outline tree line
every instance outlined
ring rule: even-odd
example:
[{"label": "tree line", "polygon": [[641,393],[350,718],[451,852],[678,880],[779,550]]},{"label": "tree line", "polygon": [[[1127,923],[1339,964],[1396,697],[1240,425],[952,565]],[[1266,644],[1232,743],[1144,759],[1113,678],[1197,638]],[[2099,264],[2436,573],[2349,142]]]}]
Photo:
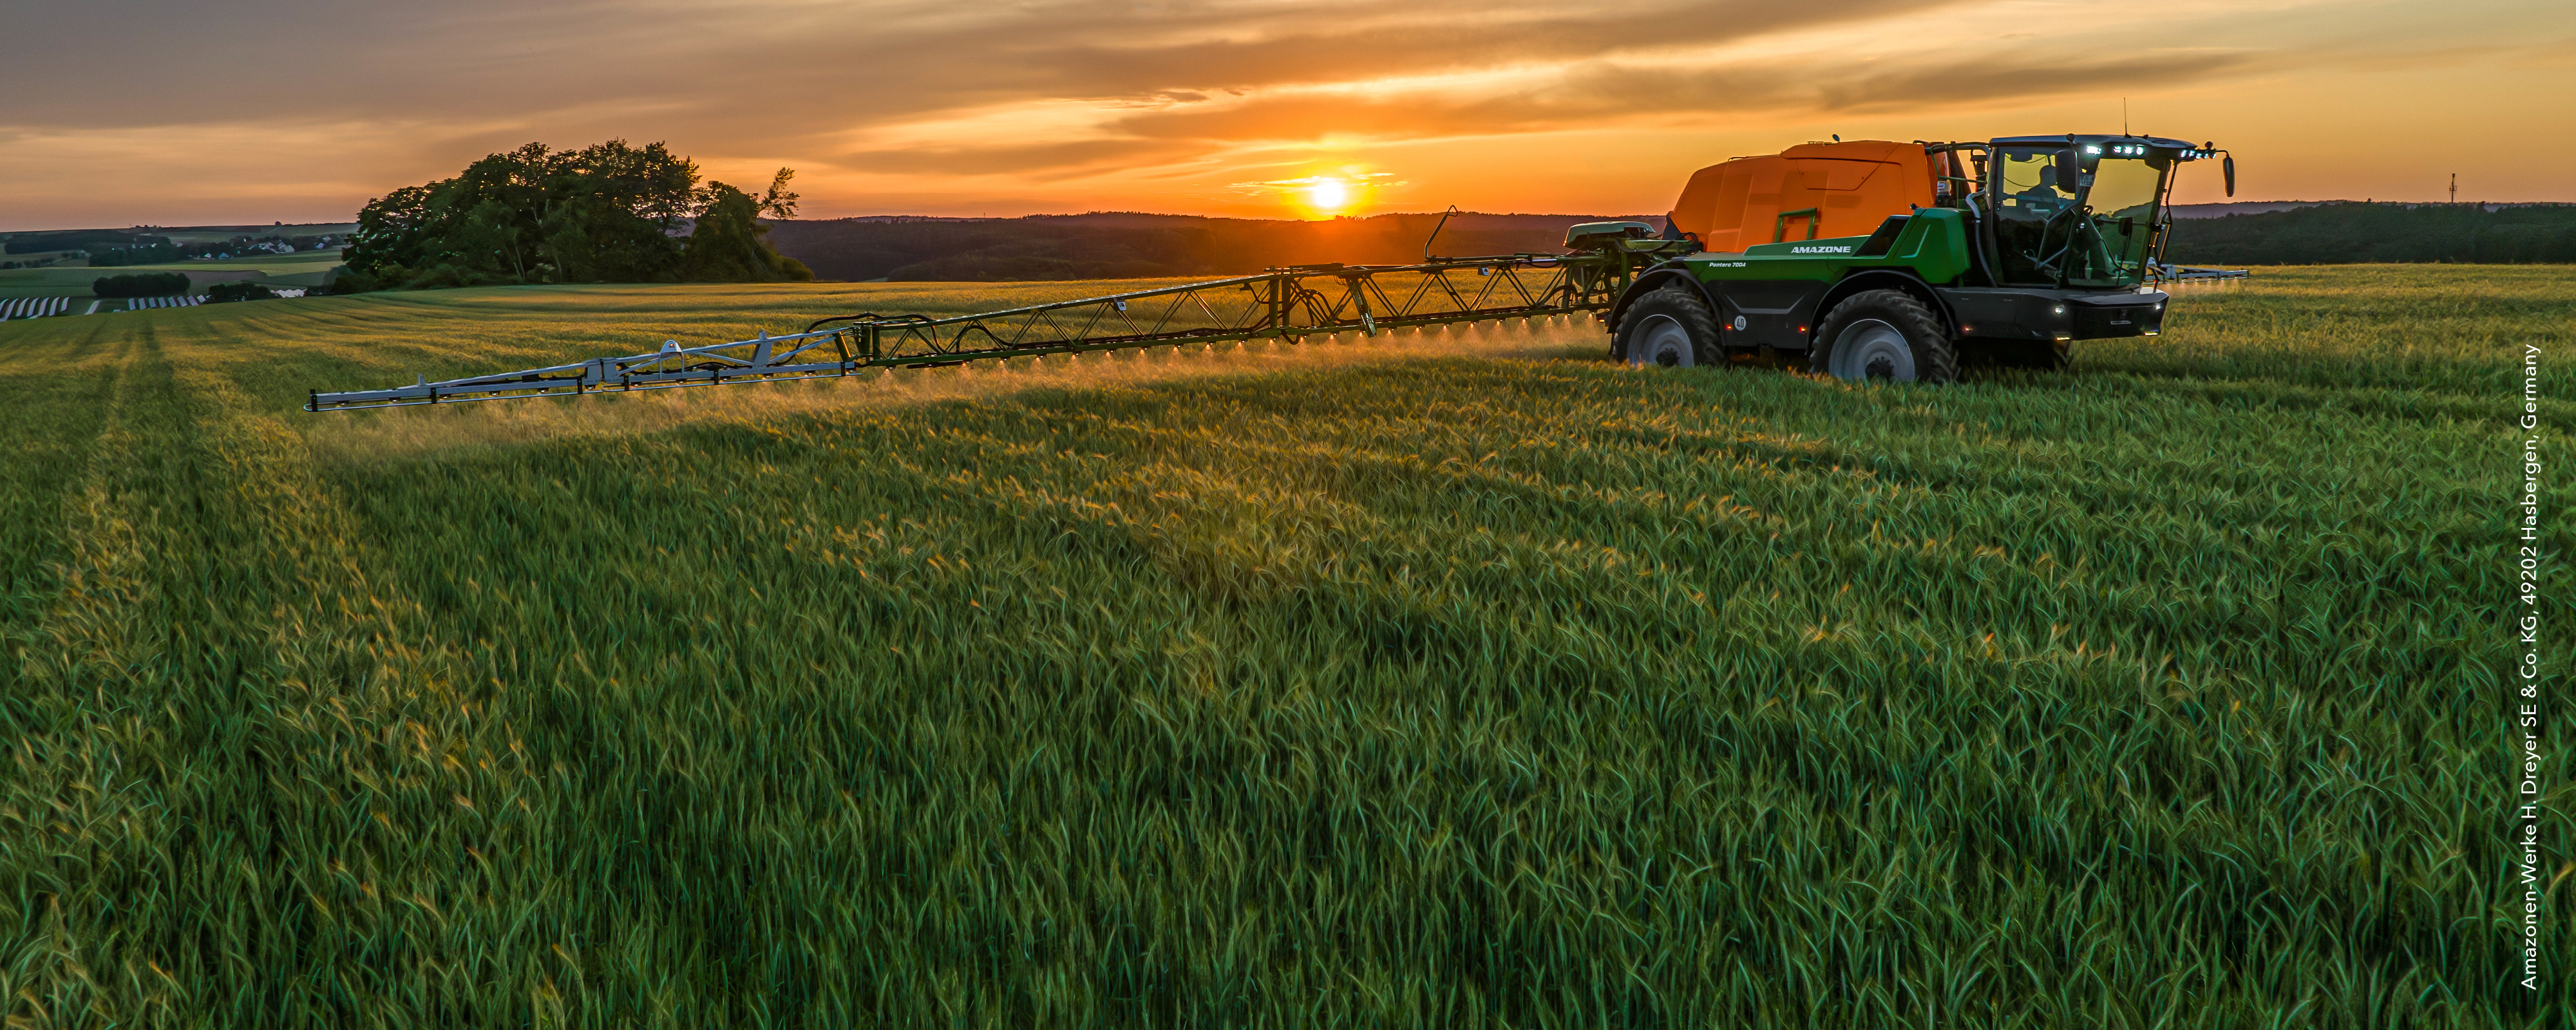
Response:
[{"label": "tree line", "polygon": [[2525,205],[2487,210],[2479,205],[2334,203],[2283,211],[2175,221],[2166,260],[2182,266],[2374,263],[2576,263],[2576,205]]},{"label": "tree line", "polygon": [[575,151],[554,151],[539,142],[476,161],[455,177],[398,189],[362,208],[334,292],[533,283],[810,281],[813,273],[769,245],[761,216],[792,217],[798,196],[785,188],[794,173],[782,167],[759,198],[719,181],[700,182],[697,165],[658,142],[640,147],[615,139]]},{"label": "tree line", "polygon": [[187,274],[180,272],[126,274],[100,277],[92,280],[91,287],[94,295],[101,298],[123,298],[168,296],[187,293],[191,288],[191,280]]}]

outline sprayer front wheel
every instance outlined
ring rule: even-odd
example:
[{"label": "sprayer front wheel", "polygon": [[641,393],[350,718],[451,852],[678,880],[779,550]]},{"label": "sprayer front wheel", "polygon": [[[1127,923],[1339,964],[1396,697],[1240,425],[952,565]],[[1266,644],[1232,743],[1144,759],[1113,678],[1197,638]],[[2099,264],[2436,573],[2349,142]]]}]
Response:
[{"label": "sprayer front wheel", "polygon": [[1718,326],[1706,303],[1692,292],[1672,286],[1653,290],[1633,302],[1622,315],[1613,339],[1613,356],[1633,366],[1671,368],[1723,364]]},{"label": "sprayer front wheel", "polygon": [[1916,298],[1896,290],[1871,290],[1857,293],[1836,305],[1815,330],[1808,367],[1845,380],[1944,383],[1956,380],[1958,360],[1952,342],[1935,314]]}]

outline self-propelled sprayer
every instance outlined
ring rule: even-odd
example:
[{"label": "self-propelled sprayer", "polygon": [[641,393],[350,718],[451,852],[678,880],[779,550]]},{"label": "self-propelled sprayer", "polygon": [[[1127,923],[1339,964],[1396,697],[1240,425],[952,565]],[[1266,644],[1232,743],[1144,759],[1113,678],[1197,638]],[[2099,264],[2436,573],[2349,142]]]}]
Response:
[{"label": "self-propelled sprayer", "polygon": [[[1593,313],[1612,331],[1611,354],[1636,365],[1687,367],[1769,356],[1848,380],[1949,381],[1965,357],[2056,368],[2077,340],[2157,334],[2168,296],[2155,287],[2175,274],[2160,262],[2176,173],[2182,164],[2224,155],[2211,146],[2149,136],[2069,135],[1963,143],[1864,141],[1803,144],[1776,155],[1729,160],[1694,173],[1661,229],[1641,221],[1572,225],[1562,253],[1423,259],[1410,265],[1297,265],[1251,275],[959,316],[864,313],[821,317],[797,332],[694,347],[670,341],[652,352],[370,391],[310,392],[308,412],[840,377],[871,369],[920,368],[992,359],[1312,336]],[[2225,158],[2227,192],[2233,195],[2233,157]]]}]

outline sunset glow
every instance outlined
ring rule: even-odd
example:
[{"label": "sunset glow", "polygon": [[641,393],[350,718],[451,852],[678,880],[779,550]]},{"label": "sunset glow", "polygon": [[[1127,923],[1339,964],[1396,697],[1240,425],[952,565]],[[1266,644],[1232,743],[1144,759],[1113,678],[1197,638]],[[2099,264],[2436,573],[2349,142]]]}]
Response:
[{"label": "sunset glow", "polygon": [[[0,115],[0,229],[345,219],[368,199],[533,140],[568,148],[612,138],[666,142],[717,180],[758,184],[780,165],[796,168],[806,218],[881,213],[988,215],[1124,210],[1277,218],[1441,209],[1661,214],[1693,168],[1814,139],[1980,139],[2013,134],[2120,131],[2123,101],[2134,130],[2218,142],[2239,158],[2241,199],[2441,199],[2455,170],[2464,200],[2568,200],[2576,137],[2530,129],[2576,121],[2576,30],[2558,0],[2480,0],[2474,19],[2446,7],[2351,0],[2182,1],[2148,7],[2055,0],[1881,0],[1849,6],[1694,0],[1574,8],[1525,0],[1107,5],[1052,0],[984,7],[902,0],[794,6],[758,20],[727,0],[670,0],[609,20],[593,5],[466,0],[424,7],[282,0],[275,17],[213,20],[174,0],[125,3],[38,5],[12,29],[29,44],[0,73],[16,102]],[[2178,202],[2222,200],[2216,174],[2185,175]],[[211,107],[164,102],[219,81],[227,102]],[[2515,161],[2463,161],[2502,137],[2516,140]],[[284,62],[238,61],[242,52],[302,54]],[[2392,125],[2404,127],[2404,147],[2378,146]]]},{"label": "sunset glow", "polygon": [[1306,197],[1309,208],[1320,214],[1339,214],[1349,205],[1348,190],[1345,184],[1337,179],[1323,178],[1308,187]]}]

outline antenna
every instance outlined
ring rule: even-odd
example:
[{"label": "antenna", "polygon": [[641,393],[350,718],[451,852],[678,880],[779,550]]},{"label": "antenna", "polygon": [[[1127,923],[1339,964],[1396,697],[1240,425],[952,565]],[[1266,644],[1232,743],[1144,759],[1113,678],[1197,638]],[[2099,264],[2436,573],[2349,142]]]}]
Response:
[{"label": "antenna", "polygon": [[2122,97],[2123,124],[2123,136],[2130,135],[2128,111],[2126,98]]}]

